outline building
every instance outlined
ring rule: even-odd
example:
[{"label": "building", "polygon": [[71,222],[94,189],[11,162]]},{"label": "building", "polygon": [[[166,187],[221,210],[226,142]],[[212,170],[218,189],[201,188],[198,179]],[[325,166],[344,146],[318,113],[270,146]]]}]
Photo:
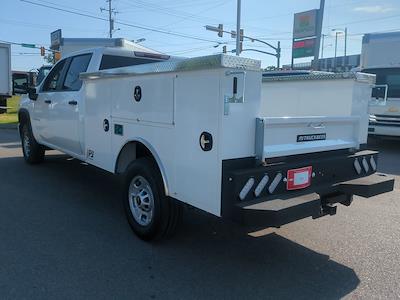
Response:
[{"label": "building", "polygon": [[[347,56],[343,56],[319,59],[317,71],[338,72],[346,72],[352,69],[360,66],[361,55],[349,55]],[[310,70],[312,66],[312,62],[305,63],[300,63],[294,64],[293,69],[296,70]],[[292,65],[284,65],[283,68],[285,70],[290,70]]]}]

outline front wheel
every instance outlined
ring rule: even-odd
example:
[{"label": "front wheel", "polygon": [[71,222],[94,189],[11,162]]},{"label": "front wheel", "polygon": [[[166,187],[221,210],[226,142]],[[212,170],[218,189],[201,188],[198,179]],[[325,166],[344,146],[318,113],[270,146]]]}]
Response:
[{"label": "front wheel", "polygon": [[36,164],[42,162],[44,159],[45,151],[43,146],[39,144],[38,144],[33,135],[30,125],[26,123],[21,126],[21,139],[23,154],[25,161],[29,163],[30,164]]},{"label": "front wheel", "polygon": [[124,175],[124,185],[123,200],[125,209],[129,223],[132,229],[141,239],[146,240],[161,239],[171,236],[175,230],[180,216],[181,208],[177,201],[165,195],[161,175],[155,163],[151,160],[147,158],[142,158],[134,161],[128,168]]}]

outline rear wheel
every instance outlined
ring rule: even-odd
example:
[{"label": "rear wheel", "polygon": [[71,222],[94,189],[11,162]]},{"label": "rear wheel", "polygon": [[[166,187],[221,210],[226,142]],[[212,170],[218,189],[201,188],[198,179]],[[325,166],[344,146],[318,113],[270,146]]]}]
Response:
[{"label": "rear wheel", "polygon": [[123,197],[124,205],[128,220],[130,225],[133,230],[141,239],[145,240],[162,239],[170,236],[175,232],[180,216],[181,208],[177,201],[165,195],[164,189],[160,172],[154,162],[147,158],[142,158],[134,161],[128,168],[124,175],[124,190]]},{"label": "rear wheel", "polygon": [[37,142],[34,137],[30,126],[28,123],[24,123],[21,127],[21,136],[22,148],[25,161],[31,164],[36,164],[42,162],[44,159],[45,151],[43,146],[38,143]]}]

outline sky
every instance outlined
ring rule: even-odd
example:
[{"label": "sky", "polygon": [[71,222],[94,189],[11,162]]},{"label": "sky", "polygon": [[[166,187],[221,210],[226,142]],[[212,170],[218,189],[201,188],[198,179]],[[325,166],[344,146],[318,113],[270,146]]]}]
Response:
[{"label": "sky", "polygon": [[[229,34],[219,38],[216,32],[206,31],[205,25],[216,26],[220,23],[224,24],[224,30],[230,31],[236,29],[236,0],[111,0],[115,13],[115,20],[124,24],[115,23],[114,37],[121,37],[131,40],[145,39],[142,44],[147,47],[172,55],[190,57],[208,55],[222,52],[222,43],[226,43],[228,51],[235,49],[235,41]],[[99,9],[108,6],[105,0],[2,0],[0,5],[2,13],[0,17],[0,40],[18,43],[27,43],[49,47],[50,43],[50,32],[62,28],[63,37],[108,37],[108,13]],[[326,0],[323,28],[323,34],[327,35],[325,40],[324,57],[334,56],[335,40],[335,30],[341,30],[348,27],[348,54],[359,54],[361,50],[361,42],[363,33],[393,31],[400,30],[400,0]],[[291,62],[291,48],[294,13],[318,8],[320,0],[242,0],[242,20],[241,27],[246,35],[263,40],[274,45],[281,41],[283,65]],[[45,63],[38,49],[24,48],[13,44],[12,49],[12,70],[30,70],[39,67]],[[241,55],[261,60],[264,68],[276,64],[276,57],[246,50]],[[244,41],[243,49],[257,49],[263,51],[272,51],[266,46],[256,42]],[[338,56],[344,54],[344,36],[339,34],[338,45]],[[310,61],[310,58],[297,60],[296,62]],[[72,11],[73,13],[60,10]]]}]

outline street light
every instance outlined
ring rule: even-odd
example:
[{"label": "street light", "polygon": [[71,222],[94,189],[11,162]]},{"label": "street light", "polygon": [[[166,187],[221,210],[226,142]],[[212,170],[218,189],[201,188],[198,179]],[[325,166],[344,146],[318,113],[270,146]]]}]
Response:
[{"label": "street light", "polygon": [[347,27],[343,29],[338,28],[332,29],[332,32],[335,32],[335,52],[334,65],[336,69],[337,53],[338,35],[340,34],[344,34],[345,36],[345,43],[344,56],[346,60],[347,54]]},{"label": "street light", "polygon": [[269,43],[259,39],[244,35],[243,30],[239,30],[239,34],[236,33],[238,32],[233,31],[229,31],[223,30],[223,25],[221,24],[220,23],[218,27],[207,25],[205,26],[206,30],[217,32],[220,37],[225,33],[230,34],[238,39],[239,39],[239,48],[236,48],[232,53],[240,54],[241,49],[240,45],[242,40],[247,39],[251,41],[252,42],[258,42],[268,46],[269,47],[275,50],[276,54],[272,53],[268,53],[271,55],[275,56],[277,59],[277,65],[278,69],[280,66],[281,50],[281,46],[280,41],[278,41],[277,46],[274,46]]}]

